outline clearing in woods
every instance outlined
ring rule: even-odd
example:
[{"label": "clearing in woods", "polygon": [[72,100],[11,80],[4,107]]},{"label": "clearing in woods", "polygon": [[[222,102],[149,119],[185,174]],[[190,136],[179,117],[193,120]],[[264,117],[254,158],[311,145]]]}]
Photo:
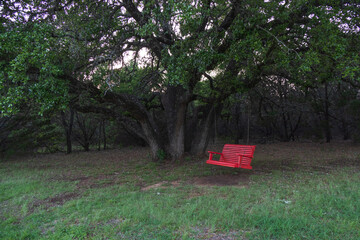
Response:
[{"label": "clearing in woods", "polygon": [[[360,204],[358,200],[360,196],[360,146],[347,143],[320,144],[316,143],[278,143],[257,146],[252,163],[254,170],[235,169],[205,164],[207,157],[197,158],[186,157],[184,163],[153,163],[149,161],[149,148],[128,148],[98,152],[78,152],[68,155],[62,153],[15,157],[0,162],[0,239],[174,239],[308,239],[360,239],[360,233]],[[221,151],[222,144],[208,147],[212,150]]]}]

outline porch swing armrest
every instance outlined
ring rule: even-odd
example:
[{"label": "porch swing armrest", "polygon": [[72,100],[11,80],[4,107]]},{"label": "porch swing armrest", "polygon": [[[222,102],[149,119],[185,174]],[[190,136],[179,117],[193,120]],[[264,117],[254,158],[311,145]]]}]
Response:
[{"label": "porch swing armrest", "polygon": [[[254,157],[248,155],[242,154],[235,153],[237,154],[235,154],[238,158],[238,167],[249,169],[252,169],[252,166],[250,166],[251,159]],[[245,157],[250,158],[250,162],[246,164],[242,164],[243,157]]]},{"label": "porch swing armrest", "polygon": [[222,156],[224,155],[221,153],[211,151],[207,151],[209,152],[209,160],[212,160],[213,154],[218,154]]},{"label": "porch swing armrest", "polygon": [[218,152],[208,151],[208,152],[212,154],[216,154],[223,155],[223,154]]}]

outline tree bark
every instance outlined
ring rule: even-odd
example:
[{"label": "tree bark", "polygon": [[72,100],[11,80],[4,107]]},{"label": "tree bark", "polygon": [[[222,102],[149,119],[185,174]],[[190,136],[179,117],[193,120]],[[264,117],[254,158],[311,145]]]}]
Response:
[{"label": "tree bark", "polygon": [[163,150],[164,152],[164,147],[162,146],[162,142],[160,138],[159,140],[159,135],[155,132],[153,127],[148,123],[150,122],[145,120],[141,122],[140,123],[141,127],[144,133],[144,135],[143,139],[147,142],[150,147],[153,161],[157,161],[161,159],[161,157],[160,155]]},{"label": "tree bark", "polygon": [[330,142],[332,138],[330,122],[329,106],[328,89],[328,84],[329,83],[325,82],[325,100],[324,98],[325,105],[325,113],[324,111],[325,117],[325,128],[326,142],[328,143]]},{"label": "tree bark", "polygon": [[185,150],[185,123],[187,108],[189,101],[190,97],[186,90],[179,86],[169,86],[166,93],[162,96],[161,100],[165,110],[166,119],[167,137],[168,143],[166,151],[169,155],[172,160],[182,160],[184,156]]},{"label": "tree bark", "polygon": [[208,111],[204,114],[203,120],[199,122],[199,127],[197,127],[196,134],[192,141],[190,153],[194,155],[203,155],[205,152],[209,142],[211,134],[211,130],[214,125],[214,122],[215,108],[212,104],[212,106],[210,106]]},{"label": "tree bark", "polygon": [[87,118],[88,117],[79,115],[79,113],[76,113],[76,116],[77,124],[79,128],[80,129],[79,134],[75,134],[76,139],[84,149],[85,151],[89,151],[90,149],[90,144],[95,133],[97,128],[96,124],[93,128],[91,124],[89,127],[86,120]]},{"label": "tree bark", "polygon": [[69,111],[70,113],[70,115],[69,122],[66,121],[66,116],[64,111],[61,112],[62,124],[65,132],[67,151],[66,149],[67,154],[70,154],[72,151],[72,140],[71,142],[73,124],[74,120],[74,111],[71,107]]},{"label": "tree bark", "polygon": [[106,121],[107,120],[103,119],[102,125],[103,129],[102,127],[103,139],[103,144],[104,142],[103,150],[106,150],[107,146],[105,145],[107,145],[106,136]]}]

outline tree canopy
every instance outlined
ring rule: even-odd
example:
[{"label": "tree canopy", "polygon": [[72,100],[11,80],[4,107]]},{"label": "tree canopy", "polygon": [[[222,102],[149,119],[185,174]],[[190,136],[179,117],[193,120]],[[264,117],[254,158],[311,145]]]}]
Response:
[{"label": "tree canopy", "polygon": [[344,81],[358,87],[360,63],[359,25],[360,7],[357,1],[286,1],[260,1],[206,0],[176,1],[172,0],[74,1],[16,1],[6,0],[2,2],[1,31],[0,110],[3,117],[21,111],[22,105],[30,103],[40,114],[57,109],[64,109],[70,106],[84,112],[102,113],[117,119],[130,131],[146,141],[151,148],[153,158],[157,159],[164,152],[170,159],[181,159],[186,151],[197,154],[205,152],[213,124],[215,113],[221,111],[224,101],[234,94],[244,92],[266,81],[283,78],[305,89],[331,81]]}]

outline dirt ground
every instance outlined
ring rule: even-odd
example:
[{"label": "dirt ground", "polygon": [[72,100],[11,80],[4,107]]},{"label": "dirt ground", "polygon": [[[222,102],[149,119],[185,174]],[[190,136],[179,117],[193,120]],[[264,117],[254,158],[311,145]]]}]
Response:
[{"label": "dirt ground", "polygon": [[[184,184],[190,184],[196,186],[203,186],[207,187],[218,186],[231,186],[241,188],[248,186],[250,181],[250,177],[253,173],[246,173],[248,174],[234,175],[218,175],[214,176],[196,177],[190,180],[184,182]],[[146,191],[152,189],[161,188],[165,188],[169,186],[176,187],[180,186],[182,182],[176,181],[171,182],[163,181],[158,183],[144,187],[141,188],[142,191]]]},{"label": "dirt ground", "polygon": [[[224,174],[201,177],[196,177],[185,182],[197,186],[230,186],[242,188],[249,186],[251,175],[258,175],[269,174],[275,170],[286,172],[298,171],[327,173],[345,167],[353,168],[355,171],[360,170],[360,145],[347,142],[334,142],[329,144],[319,143],[307,143],[290,142],[286,143],[265,144],[257,145],[252,164],[254,169],[250,170],[244,170],[240,172],[234,169],[234,171],[229,170]],[[160,188],[169,185],[177,187],[178,183],[174,184],[171,182],[161,182],[142,188],[142,190],[146,190],[154,188]],[[209,150],[220,152],[223,146],[222,144],[210,145]],[[214,168],[225,169],[229,168],[218,166],[214,166]]]}]

